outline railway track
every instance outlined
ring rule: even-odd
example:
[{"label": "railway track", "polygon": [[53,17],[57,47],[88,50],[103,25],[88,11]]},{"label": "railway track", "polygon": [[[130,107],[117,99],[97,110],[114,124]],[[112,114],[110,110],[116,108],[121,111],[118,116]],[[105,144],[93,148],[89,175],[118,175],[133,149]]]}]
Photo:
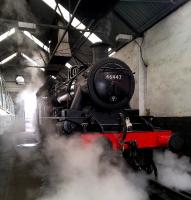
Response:
[{"label": "railway track", "polygon": [[170,187],[165,186],[158,182],[153,180],[149,180],[149,194],[150,200],[191,200],[191,193],[190,193],[186,191],[181,191],[169,188]]}]

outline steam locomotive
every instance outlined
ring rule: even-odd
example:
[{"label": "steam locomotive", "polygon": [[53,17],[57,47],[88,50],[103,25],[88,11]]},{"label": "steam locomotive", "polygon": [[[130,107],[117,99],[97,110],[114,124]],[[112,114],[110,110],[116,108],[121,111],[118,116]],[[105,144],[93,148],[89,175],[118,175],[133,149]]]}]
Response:
[{"label": "steam locomotive", "polygon": [[68,108],[63,106],[59,115],[60,117],[57,123],[59,127],[61,134],[69,136],[75,133],[80,133],[80,136],[85,143],[90,143],[100,138],[104,139],[110,148],[121,152],[124,158],[131,167],[136,170],[143,170],[148,173],[154,172],[157,177],[157,170],[153,161],[153,148],[167,148],[172,132],[168,130],[161,130],[153,126],[151,117],[143,117],[139,116],[139,111],[130,108],[130,101],[134,93],[135,85],[134,75],[129,66],[120,60],[108,57],[108,44],[98,43],[93,45],[93,61],[91,66],[82,66],[78,71],[76,75],[68,81],[65,90],[61,96],[57,97],[57,101],[62,105],[70,103],[70,107]]}]

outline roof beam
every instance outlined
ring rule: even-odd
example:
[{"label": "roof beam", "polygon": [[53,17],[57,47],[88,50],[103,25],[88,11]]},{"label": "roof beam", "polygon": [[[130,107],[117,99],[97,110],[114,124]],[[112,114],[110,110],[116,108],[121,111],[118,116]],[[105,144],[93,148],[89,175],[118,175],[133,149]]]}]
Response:
[{"label": "roof beam", "polygon": [[[25,24],[30,27],[34,29],[36,27],[47,29],[50,28],[50,29],[54,29],[56,30],[61,29],[65,30],[67,26],[65,25],[60,26],[58,25],[47,24],[32,22],[34,23],[24,21],[20,21],[9,19],[4,18],[0,18],[0,23],[2,23],[10,25],[10,24],[14,27],[16,27],[21,28],[19,24]],[[78,27],[74,28],[76,27],[70,27],[71,30],[77,30],[81,32],[87,32],[87,30],[85,29],[81,29]],[[100,31],[96,31],[93,33],[98,33],[102,34],[104,32]]]}]

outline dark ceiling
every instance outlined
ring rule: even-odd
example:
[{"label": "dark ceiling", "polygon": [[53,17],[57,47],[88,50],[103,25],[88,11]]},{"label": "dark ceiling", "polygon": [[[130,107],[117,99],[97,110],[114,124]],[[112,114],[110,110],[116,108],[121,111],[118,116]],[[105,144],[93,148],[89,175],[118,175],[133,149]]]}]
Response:
[{"label": "dark ceiling", "polygon": [[[79,20],[94,33],[105,42],[109,43],[113,50],[118,50],[127,43],[125,42],[116,42],[116,36],[119,34],[125,34],[132,35],[133,39],[142,35],[145,31],[186,2],[189,0],[108,0],[58,0],[57,2],[72,13],[78,2],[80,3],[74,16]],[[42,0],[1,0],[0,19],[0,35],[14,27],[18,27],[18,21],[22,21],[34,23],[37,25],[36,30],[32,31],[32,34],[47,46],[49,46],[49,40],[53,40],[53,36],[59,31],[56,26],[58,21],[62,21],[63,26],[67,27],[67,22],[52,9]],[[50,57],[46,51],[35,44],[22,33],[22,30],[18,30],[16,35],[11,36],[0,43],[0,60],[2,60],[8,56],[15,52],[24,52],[31,58],[37,61],[40,66],[45,65],[51,67]],[[73,28],[69,27],[68,31],[70,48],[71,48],[72,57],[69,62],[73,65],[81,63],[90,63],[92,55],[90,47],[92,43],[77,30]],[[18,57],[6,64],[6,67],[0,66],[5,70],[10,66],[18,68],[20,67],[26,67],[29,63],[23,61],[19,55]],[[61,61],[62,69],[68,69],[63,65],[68,59]],[[54,49],[55,45],[50,49]]]}]

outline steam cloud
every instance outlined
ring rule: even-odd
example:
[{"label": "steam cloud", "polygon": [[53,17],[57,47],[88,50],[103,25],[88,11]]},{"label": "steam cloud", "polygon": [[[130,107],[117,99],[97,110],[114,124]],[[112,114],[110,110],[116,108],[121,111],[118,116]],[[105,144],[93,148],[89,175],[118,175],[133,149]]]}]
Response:
[{"label": "steam cloud", "polygon": [[25,0],[13,0],[15,1],[9,0],[4,0],[3,5],[2,14],[6,16],[7,17],[17,16],[17,19],[25,21],[25,20],[27,21],[33,19],[34,19],[34,15],[32,15],[32,14],[29,7],[28,8],[27,1]]},{"label": "steam cloud", "polygon": [[159,181],[163,184],[167,186],[173,187],[177,189],[186,190],[191,190],[191,166],[190,161],[188,157],[183,157],[179,158],[176,154],[174,154],[169,151],[165,151],[164,153],[156,153],[155,156],[155,161],[158,166],[157,166],[159,173]]},{"label": "steam cloud", "polygon": [[[144,200],[149,199],[146,190],[147,183],[145,177],[139,174],[135,174],[130,170],[124,170],[124,167],[121,161],[117,164],[113,164],[107,159],[102,159],[104,149],[101,144],[96,144],[85,146],[81,143],[78,137],[67,139],[63,137],[56,137],[49,136],[45,148],[45,152],[51,165],[48,173],[50,185],[46,190],[43,196],[39,200],[57,200],[61,199],[68,200],[117,200]],[[191,190],[191,166],[188,158],[185,157],[179,158],[174,154],[168,151],[164,153],[155,153],[155,161],[157,162],[159,173],[159,181],[168,186],[184,190]],[[26,0],[4,0],[4,4],[2,11],[5,16],[18,16],[18,20],[29,21],[31,20],[36,21],[34,17],[31,13],[28,7]],[[32,69],[30,72],[32,78],[32,84],[27,87],[25,91],[34,94],[43,83],[36,69]],[[110,36],[112,26],[109,14],[102,22],[101,26],[104,31],[106,36]],[[31,49],[36,50],[33,45],[29,42],[23,46],[23,35],[19,34],[17,36],[17,43],[21,49]],[[21,96],[18,96],[18,102],[23,100]],[[32,54],[36,54],[34,51]]]},{"label": "steam cloud", "polygon": [[37,200],[56,200],[60,199],[69,200],[75,200],[76,198],[80,200],[88,200],[90,199],[95,200],[99,199],[100,200],[147,200],[147,194],[145,190],[146,184],[146,180],[140,175],[135,174],[131,171],[127,171],[123,170],[123,164],[115,164],[104,158],[104,149],[101,143],[97,143],[90,145],[84,145],[77,136],[69,139],[62,137],[49,137],[46,146],[46,153],[51,164],[51,170],[49,171],[50,185],[43,197]]}]

